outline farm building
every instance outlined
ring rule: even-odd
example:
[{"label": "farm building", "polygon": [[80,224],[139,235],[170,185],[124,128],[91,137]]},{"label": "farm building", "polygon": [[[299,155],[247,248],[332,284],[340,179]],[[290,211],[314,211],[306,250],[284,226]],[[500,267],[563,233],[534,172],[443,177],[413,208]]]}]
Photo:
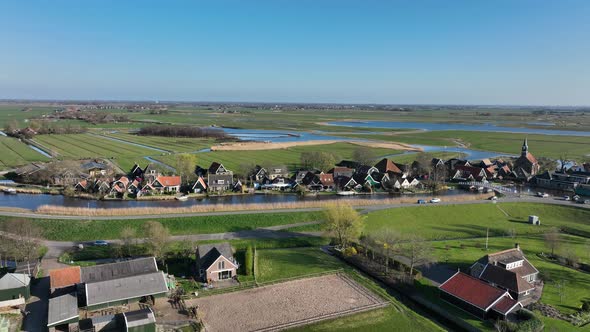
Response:
[{"label": "farm building", "polygon": [[17,306],[25,303],[30,297],[30,278],[27,274],[19,273],[6,273],[0,280],[0,308],[5,307]]},{"label": "farm building", "polygon": [[483,320],[488,319],[506,319],[506,317],[522,308],[520,303],[512,298],[508,292],[462,272],[458,272],[438,287],[440,288],[440,298]]}]

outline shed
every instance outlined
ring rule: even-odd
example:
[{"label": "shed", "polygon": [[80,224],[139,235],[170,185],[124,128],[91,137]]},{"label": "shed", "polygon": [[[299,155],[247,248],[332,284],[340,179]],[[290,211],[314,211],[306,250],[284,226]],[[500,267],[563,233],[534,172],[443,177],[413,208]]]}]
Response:
[{"label": "shed", "polygon": [[17,305],[24,304],[26,300],[30,298],[30,278],[27,274],[15,273],[6,273],[0,280],[0,307],[7,306],[12,306]]},{"label": "shed", "polygon": [[47,327],[51,328],[62,325],[66,325],[77,322],[79,321],[78,301],[76,293],[72,293],[49,299]]},{"label": "shed", "polygon": [[530,224],[536,225],[540,225],[541,223],[539,217],[535,215],[529,215],[529,219],[528,219]]}]

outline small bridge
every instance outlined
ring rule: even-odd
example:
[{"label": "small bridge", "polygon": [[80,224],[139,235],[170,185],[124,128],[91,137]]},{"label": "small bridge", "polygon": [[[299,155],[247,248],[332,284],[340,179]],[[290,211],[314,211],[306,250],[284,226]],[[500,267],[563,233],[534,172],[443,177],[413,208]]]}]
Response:
[{"label": "small bridge", "polygon": [[519,194],[515,192],[513,188],[505,187],[501,185],[491,183],[487,182],[475,181],[465,181],[461,182],[458,182],[459,185],[466,186],[472,186],[478,188],[484,187],[482,188],[484,188],[493,190],[494,192],[502,194],[506,196],[510,196],[515,197],[519,196]]}]

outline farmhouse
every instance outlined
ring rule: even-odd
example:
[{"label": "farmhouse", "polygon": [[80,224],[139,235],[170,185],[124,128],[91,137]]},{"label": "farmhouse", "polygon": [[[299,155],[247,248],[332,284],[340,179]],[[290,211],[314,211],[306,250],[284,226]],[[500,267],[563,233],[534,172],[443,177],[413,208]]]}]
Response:
[{"label": "farmhouse", "polygon": [[470,267],[470,274],[490,284],[510,292],[511,297],[524,303],[535,301],[531,296],[536,287],[536,283],[539,272],[526,258],[517,244],[514,248],[487,255],[481,258]]},{"label": "farmhouse", "polygon": [[25,303],[30,297],[30,279],[29,275],[22,273],[8,273],[0,278],[0,308],[17,306]]},{"label": "farmhouse", "polygon": [[81,168],[91,177],[98,177],[106,175],[108,168],[106,164],[100,163],[96,161],[91,161],[81,165]]},{"label": "farmhouse", "polygon": [[505,319],[511,314],[521,309],[522,307],[521,303],[511,297],[508,292],[462,272],[458,272],[439,286],[440,293],[440,297],[444,300],[483,320],[488,319]]},{"label": "farmhouse", "polygon": [[197,270],[200,278],[206,282],[228,280],[226,279],[231,279],[235,276],[239,266],[233,255],[233,250],[231,246],[228,242],[217,244],[213,244],[199,245],[197,249]]},{"label": "farmhouse", "polygon": [[191,187],[191,191],[194,193],[202,193],[207,191],[207,185],[203,177],[202,176],[198,176],[197,180],[195,182]]},{"label": "farmhouse", "polygon": [[208,181],[207,182],[208,190],[217,192],[224,191],[228,191],[233,189],[233,172],[225,168],[222,164],[217,162],[213,162],[210,166],[207,172]]},{"label": "farmhouse", "polygon": [[175,193],[180,191],[181,180],[181,176],[157,176],[150,184],[150,188],[160,193]]}]

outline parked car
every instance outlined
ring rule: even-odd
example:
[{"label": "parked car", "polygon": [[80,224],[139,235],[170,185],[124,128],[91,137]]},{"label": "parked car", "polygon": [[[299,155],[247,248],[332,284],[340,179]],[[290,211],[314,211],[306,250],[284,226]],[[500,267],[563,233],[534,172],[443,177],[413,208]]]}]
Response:
[{"label": "parked car", "polygon": [[432,198],[430,201],[430,203],[440,203],[441,201],[441,199],[439,198]]},{"label": "parked car", "polygon": [[493,196],[489,198],[489,200],[496,201],[498,200],[498,197],[497,196]]},{"label": "parked car", "polygon": [[426,204],[426,201],[422,199],[419,199],[417,202],[417,204]]},{"label": "parked car", "polygon": [[96,240],[95,242],[94,240],[94,245],[97,246],[107,246],[110,244],[106,241],[102,240]]},{"label": "parked car", "polygon": [[537,196],[543,198],[548,198],[549,196],[549,194],[540,192],[539,193],[538,191]]},{"label": "parked car", "polygon": [[562,198],[566,201],[570,201],[572,199],[568,196],[566,195]]},{"label": "parked car", "polygon": [[583,204],[590,204],[590,200],[586,200],[580,199],[576,201],[578,202],[576,203]]}]

